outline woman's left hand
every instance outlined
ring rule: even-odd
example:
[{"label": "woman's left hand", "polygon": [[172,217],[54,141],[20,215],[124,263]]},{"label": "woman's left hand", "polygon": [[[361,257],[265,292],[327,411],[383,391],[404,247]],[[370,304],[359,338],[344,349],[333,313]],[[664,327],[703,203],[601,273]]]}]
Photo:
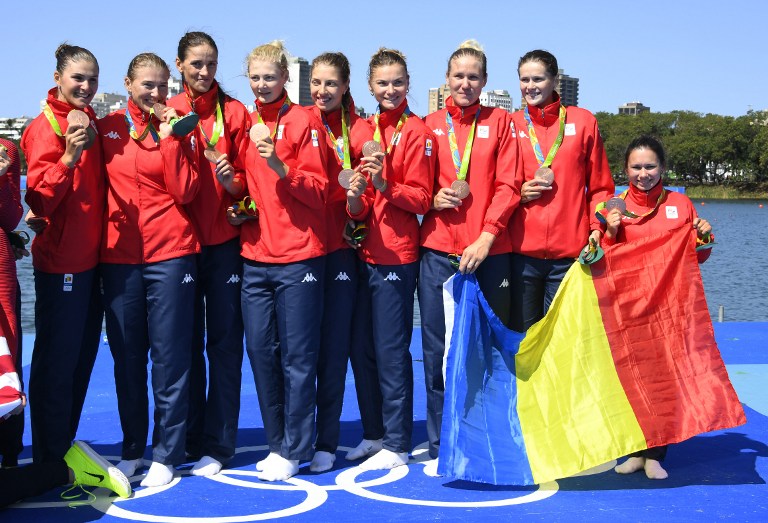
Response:
[{"label": "woman's left hand", "polygon": [[222,154],[217,161],[215,167],[215,172],[218,182],[224,186],[225,188],[232,182],[234,174],[234,169],[231,163],[230,163],[226,154]]},{"label": "woman's left hand", "polygon": [[694,229],[696,229],[698,237],[703,239],[707,237],[711,233],[712,229],[711,224],[706,220],[698,217],[693,220],[692,224]]},{"label": "woman's left hand", "polygon": [[462,253],[459,268],[460,274],[471,274],[475,272],[486,258],[496,238],[493,234],[486,232],[482,232],[479,238],[465,249]]}]

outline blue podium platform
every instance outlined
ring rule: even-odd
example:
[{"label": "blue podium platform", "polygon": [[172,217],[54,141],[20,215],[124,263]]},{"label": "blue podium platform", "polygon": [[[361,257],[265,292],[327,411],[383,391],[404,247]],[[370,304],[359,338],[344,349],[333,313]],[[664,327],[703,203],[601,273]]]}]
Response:
[{"label": "blue podium platform", "polygon": [[[139,487],[140,475],[131,479],[136,492],[131,499],[117,500],[98,488],[94,504],[71,509],[59,499],[59,490],[0,511],[0,522],[35,523],[47,522],[128,521],[190,523],[215,522],[227,523],[273,520],[288,522],[417,521],[563,521],[626,522],[665,521],[716,521],[763,522],[768,520],[768,323],[716,323],[716,337],[731,378],[747,413],[748,424],[734,429],[701,435],[671,447],[665,465],[671,477],[663,481],[649,481],[642,472],[623,477],[612,471],[615,461],[581,475],[534,487],[498,487],[429,476],[431,465],[424,450],[426,441],[424,388],[419,330],[415,330],[412,347],[415,382],[413,457],[409,465],[386,472],[360,472],[355,463],[344,460],[346,449],[359,443],[361,432],[352,376],[348,373],[342,425],[342,446],[333,469],[325,473],[311,473],[305,463],[297,476],[285,482],[265,483],[255,478],[254,463],[267,454],[252,375],[247,361],[243,367],[242,406],[236,458],[223,473],[207,479],[188,475],[190,464],[180,467],[178,477],[167,487],[149,490]],[[119,457],[120,432],[112,374],[112,363],[108,348],[103,346],[98,356],[78,435],[115,462]],[[28,354],[32,340],[25,338]],[[24,444],[31,444],[28,429]],[[29,447],[21,457],[29,458]]]}]

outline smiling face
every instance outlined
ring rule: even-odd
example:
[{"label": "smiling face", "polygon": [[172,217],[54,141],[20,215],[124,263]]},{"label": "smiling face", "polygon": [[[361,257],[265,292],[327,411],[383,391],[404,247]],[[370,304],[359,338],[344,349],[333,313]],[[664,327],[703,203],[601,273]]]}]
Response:
[{"label": "smiling face", "polygon": [[381,107],[381,111],[391,110],[397,108],[406,97],[409,87],[409,80],[405,67],[400,64],[393,64],[381,66],[372,71],[369,84],[375,98]]},{"label": "smiling face", "polygon": [[217,71],[218,63],[218,53],[214,48],[207,44],[187,48],[184,59],[176,57],[176,66],[178,70],[182,75],[187,86],[192,96],[196,97],[209,91],[213,83]]},{"label": "smiling face", "polygon": [[473,56],[466,55],[451,60],[450,65],[450,69],[446,79],[453,100],[456,105],[460,107],[466,107],[475,103],[480,97],[483,87],[485,87],[487,80],[483,74],[482,63]]},{"label": "smiling face", "polygon": [[58,99],[67,103],[71,106],[77,109],[83,109],[88,106],[97,92],[98,86],[99,69],[97,64],[91,60],[68,61],[62,72],[54,71],[54,79],[58,87]]},{"label": "smiling face", "polygon": [[125,77],[125,86],[133,102],[143,111],[148,113],[151,107],[156,103],[164,103],[168,94],[168,82],[170,74],[165,68],[150,65],[137,67],[133,73],[133,79]]},{"label": "smiling face", "polygon": [[521,95],[526,101],[527,105],[536,106],[543,106],[552,102],[556,85],[556,78],[547,72],[545,65],[538,61],[529,61],[522,64],[519,69],[519,76]]},{"label": "smiling face", "polygon": [[337,67],[325,64],[318,64],[313,68],[310,81],[310,90],[311,96],[316,106],[323,112],[331,112],[337,110],[341,105],[343,96],[349,88],[349,82],[344,82]]},{"label": "smiling face", "polygon": [[628,157],[625,171],[628,177],[630,183],[642,191],[649,191],[658,184],[662,176],[664,169],[660,162],[656,153],[649,148],[636,148],[631,151]]},{"label": "smiling face", "polygon": [[248,71],[250,86],[257,100],[263,104],[267,104],[273,102],[279,98],[288,79],[288,73],[280,68],[278,63],[254,59],[249,62]]}]

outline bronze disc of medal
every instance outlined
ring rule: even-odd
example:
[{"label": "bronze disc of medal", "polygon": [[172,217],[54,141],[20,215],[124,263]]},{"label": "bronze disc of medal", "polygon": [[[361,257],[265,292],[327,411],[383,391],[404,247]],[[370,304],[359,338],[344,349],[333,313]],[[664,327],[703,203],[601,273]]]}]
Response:
[{"label": "bronze disc of medal", "polygon": [[607,201],[605,207],[607,211],[611,211],[613,209],[618,209],[622,214],[625,213],[627,209],[625,200],[621,198],[617,197],[613,197]]},{"label": "bronze disc of medal", "polygon": [[164,121],[163,117],[163,113],[166,108],[167,107],[163,104],[159,103],[155,103],[152,107],[152,110],[155,115],[159,120]]},{"label": "bronze disc of medal", "polygon": [[470,192],[470,187],[468,183],[464,180],[455,180],[451,185],[451,189],[457,193],[457,197],[462,200],[469,196]]},{"label": "bronze disc of medal", "polygon": [[251,128],[249,132],[250,139],[255,143],[265,140],[270,137],[271,133],[267,125],[263,123],[255,123]]},{"label": "bronze disc of medal", "polygon": [[90,123],[90,119],[85,112],[80,110],[74,109],[69,112],[67,116],[67,121],[69,125],[74,125],[79,126],[83,128],[87,128]]},{"label": "bronze disc of medal", "polygon": [[534,178],[540,180],[544,182],[550,187],[554,181],[554,172],[549,168],[545,167],[541,167],[535,171]]},{"label": "bronze disc of medal", "polygon": [[373,140],[369,140],[363,144],[362,151],[363,157],[371,157],[375,153],[382,151],[381,145],[377,142]]},{"label": "bronze disc of medal", "polygon": [[338,176],[339,185],[345,189],[350,189],[351,185],[351,178],[355,175],[355,171],[351,169],[343,169]]},{"label": "bronze disc of medal", "polygon": [[86,126],[87,142],[83,145],[83,149],[86,150],[90,148],[93,144],[96,139],[96,132],[91,125]]},{"label": "bronze disc of medal", "polygon": [[223,154],[219,152],[219,151],[212,147],[207,147],[204,151],[204,157],[212,163],[216,164],[218,160]]}]

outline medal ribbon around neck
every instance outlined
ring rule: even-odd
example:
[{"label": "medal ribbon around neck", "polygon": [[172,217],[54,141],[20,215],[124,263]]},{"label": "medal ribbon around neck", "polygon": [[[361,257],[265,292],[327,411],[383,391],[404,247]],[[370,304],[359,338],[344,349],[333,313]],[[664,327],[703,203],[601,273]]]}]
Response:
[{"label": "medal ribbon around neck", "polygon": [[[639,215],[628,210],[622,211],[622,215],[633,219],[646,217],[655,212],[658,208],[668,192],[666,189],[662,189],[658,199],[654,207],[647,212],[641,215]],[[606,214],[607,216],[606,202],[601,202],[596,205],[595,214],[599,221],[606,223]],[[625,200],[628,194],[629,188],[616,197]]]},{"label": "medal ribbon around neck", "polygon": [[456,173],[457,180],[465,180],[467,175],[475,132],[477,123],[482,107],[478,107],[473,120],[464,150],[463,158],[460,157],[457,140],[451,115],[446,110],[446,121],[448,133],[448,140]]},{"label": "medal ribbon around neck", "polygon": [[564,106],[560,105],[559,114],[559,133],[546,158],[544,156],[539,142],[534,129],[533,123],[530,117],[528,107],[525,108],[524,115],[527,122],[529,134],[529,138],[540,167],[548,168],[552,162],[563,141],[566,115],[566,110]]},{"label": "medal ribbon around neck", "polygon": [[[402,128],[411,113],[407,104],[399,120],[391,139],[389,146],[387,147],[386,154],[390,153],[398,140]],[[379,143],[381,143],[383,135],[379,127],[380,105],[375,114],[374,118],[375,130],[373,140]]]},{"label": "medal ribbon around neck", "polygon": [[340,145],[333,133],[330,126],[327,122],[325,115],[321,112],[322,121],[333,144],[338,158],[342,165],[343,169],[351,169],[351,165],[349,139],[347,123],[347,113],[346,108],[342,105],[341,110],[342,144]]},{"label": "medal ribbon around neck", "polygon": [[[292,102],[287,94],[285,100],[278,112],[277,118],[275,124],[275,126],[270,135],[270,137],[274,142],[274,139],[278,129],[281,116],[285,113],[292,104]],[[258,109],[258,104],[256,109],[257,115],[257,119],[258,123],[266,124],[263,119]]]},{"label": "medal ribbon around neck", "polygon": [[125,109],[125,120],[128,127],[130,136],[138,142],[143,142],[149,132],[151,134],[153,139],[156,144],[158,144],[160,140],[159,136],[151,120],[151,114],[150,119],[146,127],[140,136],[137,132],[128,108]]},{"label": "medal ribbon around neck", "polygon": [[198,122],[198,126],[202,134],[208,148],[214,149],[224,129],[223,113],[221,107],[220,101],[217,98],[216,109],[216,118],[212,130],[211,138],[209,139],[202,126],[202,119]]},{"label": "medal ribbon around neck", "polygon": [[53,130],[57,136],[62,137],[63,135],[61,128],[53,113],[53,112],[46,101],[43,105],[43,111]]}]

